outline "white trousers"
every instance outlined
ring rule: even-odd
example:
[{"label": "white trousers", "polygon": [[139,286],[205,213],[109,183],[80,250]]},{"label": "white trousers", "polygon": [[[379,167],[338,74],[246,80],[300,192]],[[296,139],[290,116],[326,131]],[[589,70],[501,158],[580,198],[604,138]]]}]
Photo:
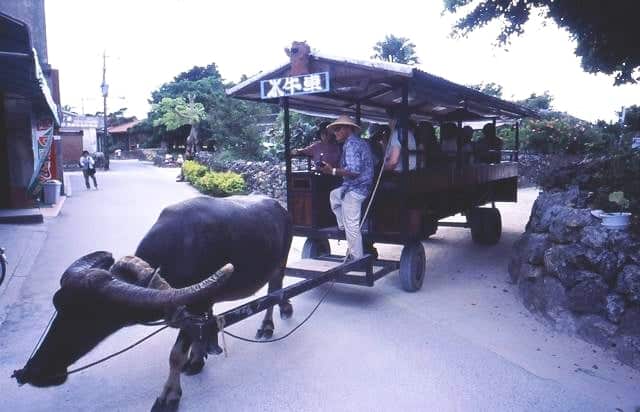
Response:
[{"label": "white trousers", "polygon": [[347,191],[343,198],[342,195],[342,188],[340,187],[330,191],[330,202],[331,208],[336,217],[339,230],[344,230],[351,254],[354,258],[359,258],[363,256],[363,248],[362,237],[360,229],[361,206],[366,197],[352,191]]}]

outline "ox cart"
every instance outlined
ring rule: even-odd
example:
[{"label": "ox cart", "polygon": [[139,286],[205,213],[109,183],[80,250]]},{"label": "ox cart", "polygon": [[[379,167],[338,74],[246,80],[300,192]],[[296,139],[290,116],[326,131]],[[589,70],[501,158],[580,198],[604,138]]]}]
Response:
[{"label": "ox cart", "polygon": [[[223,329],[266,309],[258,338],[271,338],[273,332],[272,307],[279,304],[281,317],[287,318],[293,313],[288,299],[329,282],[368,286],[397,269],[405,291],[419,291],[425,278],[426,258],[422,241],[434,234],[439,226],[469,227],[474,242],[489,245],[500,241],[501,218],[495,202],[517,202],[518,119],[536,114],[530,110],[484,94],[405,65],[380,62],[342,59],[311,53],[306,43],[297,43],[290,50],[291,63],[244,81],[226,92],[232,97],[280,105],[284,113],[284,145],[286,165],[287,212],[273,199],[247,197],[231,200],[200,197],[166,208],[136,250],[136,257],[126,257],[115,263],[110,252],[95,252],[79,259],[66,270],[54,301],[58,313],[51,317],[51,328],[24,368],[13,372],[18,382],[45,386],[62,384],[69,375],[93,364],[68,372],[67,367],[116,330],[133,323],[155,322],[181,329],[171,355],[169,377],[152,410],[162,411],[175,410],[181,396],[180,370],[197,373],[203,368],[205,353],[222,352],[217,343],[218,332],[230,334]],[[329,240],[346,238],[338,228],[329,203],[329,192],[341,183],[333,176],[324,175],[291,157],[290,111],[322,117],[353,116],[357,123],[386,123],[392,114],[398,121],[402,172],[379,172],[374,190],[366,202],[361,227],[367,254],[351,261],[332,253]],[[464,151],[462,135],[448,132],[465,125],[488,123],[494,126],[508,122],[515,123],[515,145],[509,152],[487,148],[477,159]],[[282,289],[281,265],[288,252],[291,230],[288,216],[292,219],[294,235],[306,237],[300,262],[288,262],[284,275],[303,279]],[[208,299],[231,300],[250,295],[269,281],[269,293],[218,315],[201,302]],[[399,261],[379,259],[373,244],[388,243],[404,246]],[[172,242],[166,242],[167,234],[182,233],[197,224],[200,230],[189,232],[189,247],[175,253]],[[217,250],[210,245],[234,242],[230,234],[237,235],[239,245],[212,257],[207,253],[187,253],[192,250]],[[434,131],[431,141],[423,140],[416,129],[410,146],[410,122],[422,124]],[[179,277],[180,273],[190,273],[225,265],[207,279]],[[77,330],[86,331],[89,337],[79,344],[64,344]],[[243,262],[246,245],[265,252],[248,262]],[[442,219],[458,214],[466,216],[466,222],[450,223]],[[256,235],[258,226],[270,231],[268,236]],[[276,340],[283,339],[309,319],[313,311],[299,326]],[[185,262],[193,264],[192,271],[184,268]],[[447,141],[454,150],[443,150]],[[438,143],[434,126],[440,128]]]},{"label": "ox cart", "polygon": [[[473,240],[480,244],[490,245],[499,242],[501,231],[501,216],[494,202],[517,202],[519,134],[519,119],[537,114],[531,110],[454,83],[406,65],[377,61],[342,59],[310,52],[306,43],[295,43],[288,52],[292,62],[246,80],[227,91],[227,95],[243,100],[280,105],[284,113],[284,148],[286,164],[286,188],[288,209],[293,219],[294,235],[306,237],[300,262],[291,262],[286,272],[288,276],[318,280],[334,279],[338,283],[372,286],[376,280],[398,268],[403,289],[414,292],[421,288],[425,276],[426,260],[422,241],[434,234],[439,226],[456,226],[470,229]],[[398,120],[403,172],[384,172],[374,193],[371,208],[362,226],[363,240],[370,253],[359,262],[338,266],[344,257],[331,254],[329,239],[345,239],[345,234],[338,229],[329,202],[329,192],[341,183],[334,177],[314,172],[311,162],[301,163],[290,155],[291,143],[290,111],[310,115],[331,118],[346,114],[352,116],[359,123],[386,123],[393,112]],[[443,125],[453,122],[459,129],[464,125],[500,124],[513,123],[515,143],[511,150],[497,150],[482,161],[473,161],[464,153],[460,136],[456,137],[454,152],[434,154],[434,149],[416,135],[414,145],[409,144],[409,123],[427,122],[440,130],[439,145],[443,143]],[[389,243],[403,246],[400,262],[377,259],[373,243]],[[457,214],[465,215],[466,222],[448,222],[441,220]]]}]

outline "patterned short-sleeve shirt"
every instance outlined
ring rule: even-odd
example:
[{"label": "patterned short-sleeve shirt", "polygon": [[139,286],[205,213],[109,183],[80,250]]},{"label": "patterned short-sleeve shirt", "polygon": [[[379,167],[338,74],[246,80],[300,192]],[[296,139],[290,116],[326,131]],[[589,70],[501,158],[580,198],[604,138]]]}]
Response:
[{"label": "patterned short-sleeve shirt", "polygon": [[341,158],[340,167],[354,173],[358,173],[358,176],[352,177],[347,176],[343,177],[343,182],[342,187],[348,191],[351,190],[363,196],[368,196],[371,190],[373,184],[374,166],[372,153],[369,144],[359,137],[352,135],[347,138],[344,144]]}]

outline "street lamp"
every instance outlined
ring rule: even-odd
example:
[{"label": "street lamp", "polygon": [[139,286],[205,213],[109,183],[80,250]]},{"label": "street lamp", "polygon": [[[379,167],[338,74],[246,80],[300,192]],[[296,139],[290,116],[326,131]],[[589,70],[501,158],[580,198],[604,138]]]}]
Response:
[{"label": "street lamp", "polygon": [[103,53],[103,78],[101,86],[101,90],[103,98],[104,107],[103,108],[103,126],[102,151],[104,155],[104,170],[109,170],[109,147],[107,123],[107,107],[108,85],[106,82],[106,49]]}]

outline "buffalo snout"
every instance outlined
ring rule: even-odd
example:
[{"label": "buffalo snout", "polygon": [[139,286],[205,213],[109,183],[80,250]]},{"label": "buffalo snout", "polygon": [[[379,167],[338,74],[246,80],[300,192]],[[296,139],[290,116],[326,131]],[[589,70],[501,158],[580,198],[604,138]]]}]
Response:
[{"label": "buffalo snout", "polygon": [[27,365],[22,369],[13,371],[12,377],[16,379],[19,384],[22,385],[27,383],[37,387],[42,387],[57,386],[66,382],[68,376],[66,368],[65,369],[45,371],[35,367],[31,367]]}]

